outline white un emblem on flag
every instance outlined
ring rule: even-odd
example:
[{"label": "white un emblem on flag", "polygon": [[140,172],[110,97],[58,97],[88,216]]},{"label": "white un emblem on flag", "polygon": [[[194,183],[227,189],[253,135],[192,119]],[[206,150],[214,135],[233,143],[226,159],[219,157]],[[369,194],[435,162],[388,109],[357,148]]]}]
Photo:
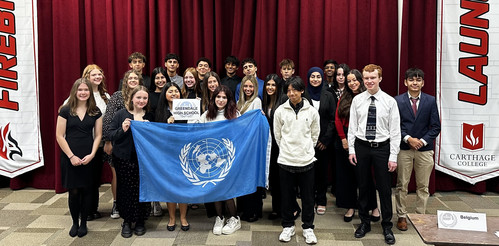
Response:
[{"label": "white un emblem on flag", "polygon": [[179,156],[183,173],[189,181],[195,185],[200,185],[204,186],[209,183],[216,185],[217,182],[224,180],[226,176],[229,172],[233,162],[235,153],[235,148],[233,144],[229,139],[223,138],[221,141],[213,138],[206,138],[193,143],[189,143],[184,145]]}]

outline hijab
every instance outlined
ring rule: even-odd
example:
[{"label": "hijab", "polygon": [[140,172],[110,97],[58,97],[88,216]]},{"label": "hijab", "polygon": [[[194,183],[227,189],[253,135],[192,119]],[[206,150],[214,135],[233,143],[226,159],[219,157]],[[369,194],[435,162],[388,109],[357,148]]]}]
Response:
[{"label": "hijab", "polygon": [[[314,67],[310,68],[307,74],[307,83],[308,81],[307,88],[308,94],[310,95],[311,99],[316,101],[320,101],[320,97],[323,86],[325,84],[324,81],[324,74],[322,69],[318,67]],[[320,73],[321,77],[322,78],[321,83],[319,86],[315,87],[310,84],[310,77],[312,73],[313,73],[316,72]]]}]

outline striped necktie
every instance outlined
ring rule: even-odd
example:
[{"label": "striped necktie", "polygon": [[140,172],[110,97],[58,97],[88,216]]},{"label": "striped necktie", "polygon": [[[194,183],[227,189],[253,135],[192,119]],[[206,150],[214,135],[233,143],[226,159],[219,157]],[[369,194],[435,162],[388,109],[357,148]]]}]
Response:
[{"label": "striped necktie", "polygon": [[371,96],[371,102],[369,106],[368,113],[366,128],[366,139],[369,140],[374,140],[376,136],[376,112],[375,97],[373,96]]}]

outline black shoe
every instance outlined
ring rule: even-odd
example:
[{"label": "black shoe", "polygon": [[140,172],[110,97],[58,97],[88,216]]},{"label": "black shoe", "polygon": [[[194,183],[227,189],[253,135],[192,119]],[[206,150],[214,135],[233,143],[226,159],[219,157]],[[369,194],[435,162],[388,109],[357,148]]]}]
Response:
[{"label": "black shoe", "polygon": [[88,231],[87,228],[87,226],[85,225],[81,225],[78,229],[78,237],[80,237],[80,238],[86,235]]},{"label": "black shoe", "polygon": [[247,218],[247,220],[246,221],[251,223],[252,222],[258,221],[259,217],[258,219],[258,216],[254,215],[254,216]]},{"label": "black shoe", "polygon": [[361,223],[357,229],[356,230],[354,236],[355,234],[355,238],[360,238],[364,237],[367,233],[371,231],[371,228],[369,224],[365,223]]},{"label": "black shoe", "polygon": [[101,212],[95,211],[93,214],[93,219],[98,219],[102,217],[100,213]]},{"label": "black shoe", "polygon": [[77,224],[73,224],[73,225],[70,230],[69,233],[70,236],[73,237],[77,236],[78,232],[78,230],[79,226]]},{"label": "black shoe", "polygon": [[279,214],[275,212],[271,212],[268,217],[269,220],[274,220],[280,218],[280,215]]},{"label": "black shoe", "polygon": [[167,225],[167,230],[170,231],[174,231],[176,227],[176,224],[175,224],[171,226],[169,225]]},{"label": "black shoe", "polygon": [[185,226],[183,225],[181,225],[181,230],[184,231],[188,231],[190,228],[190,224],[189,224]]},{"label": "black shoe", "polygon": [[344,222],[348,222],[352,221],[352,220],[355,215],[355,209],[352,215],[353,216],[347,217],[349,216],[344,215]]},{"label": "black shoe", "polygon": [[135,226],[134,231],[137,236],[141,236],[145,234],[146,233],[146,229],[144,225],[144,222],[139,223],[138,221]]},{"label": "black shoe", "polygon": [[395,244],[395,240],[396,241],[393,233],[391,229],[389,228],[385,228],[384,230],[383,228],[383,233],[385,240],[386,243],[392,245],[390,244]]},{"label": "black shoe", "polygon": [[94,216],[93,212],[92,214],[91,212],[89,215],[88,213],[87,220],[87,221],[91,221],[95,219]]},{"label": "black shoe", "polygon": [[122,227],[122,229],[121,233],[122,237],[126,238],[130,238],[132,235],[132,231],[130,225],[130,223],[123,222]]}]

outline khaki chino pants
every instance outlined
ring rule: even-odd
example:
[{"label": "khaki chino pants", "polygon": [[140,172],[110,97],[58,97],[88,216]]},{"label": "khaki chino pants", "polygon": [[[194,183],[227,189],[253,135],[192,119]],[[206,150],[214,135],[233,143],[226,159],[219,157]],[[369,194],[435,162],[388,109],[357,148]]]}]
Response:
[{"label": "khaki chino pants", "polygon": [[406,207],[407,203],[408,186],[411,176],[413,168],[414,170],[417,189],[416,192],[417,196],[416,205],[416,213],[421,214],[425,214],[427,202],[429,195],[429,180],[434,164],[433,156],[434,152],[433,150],[425,151],[419,151],[411,149],[409,150],[400,150],[399,155],[398,153],[397,181],[395,197],[396,203],[396,208],[398,217],[406,217],[407,213]]}]

